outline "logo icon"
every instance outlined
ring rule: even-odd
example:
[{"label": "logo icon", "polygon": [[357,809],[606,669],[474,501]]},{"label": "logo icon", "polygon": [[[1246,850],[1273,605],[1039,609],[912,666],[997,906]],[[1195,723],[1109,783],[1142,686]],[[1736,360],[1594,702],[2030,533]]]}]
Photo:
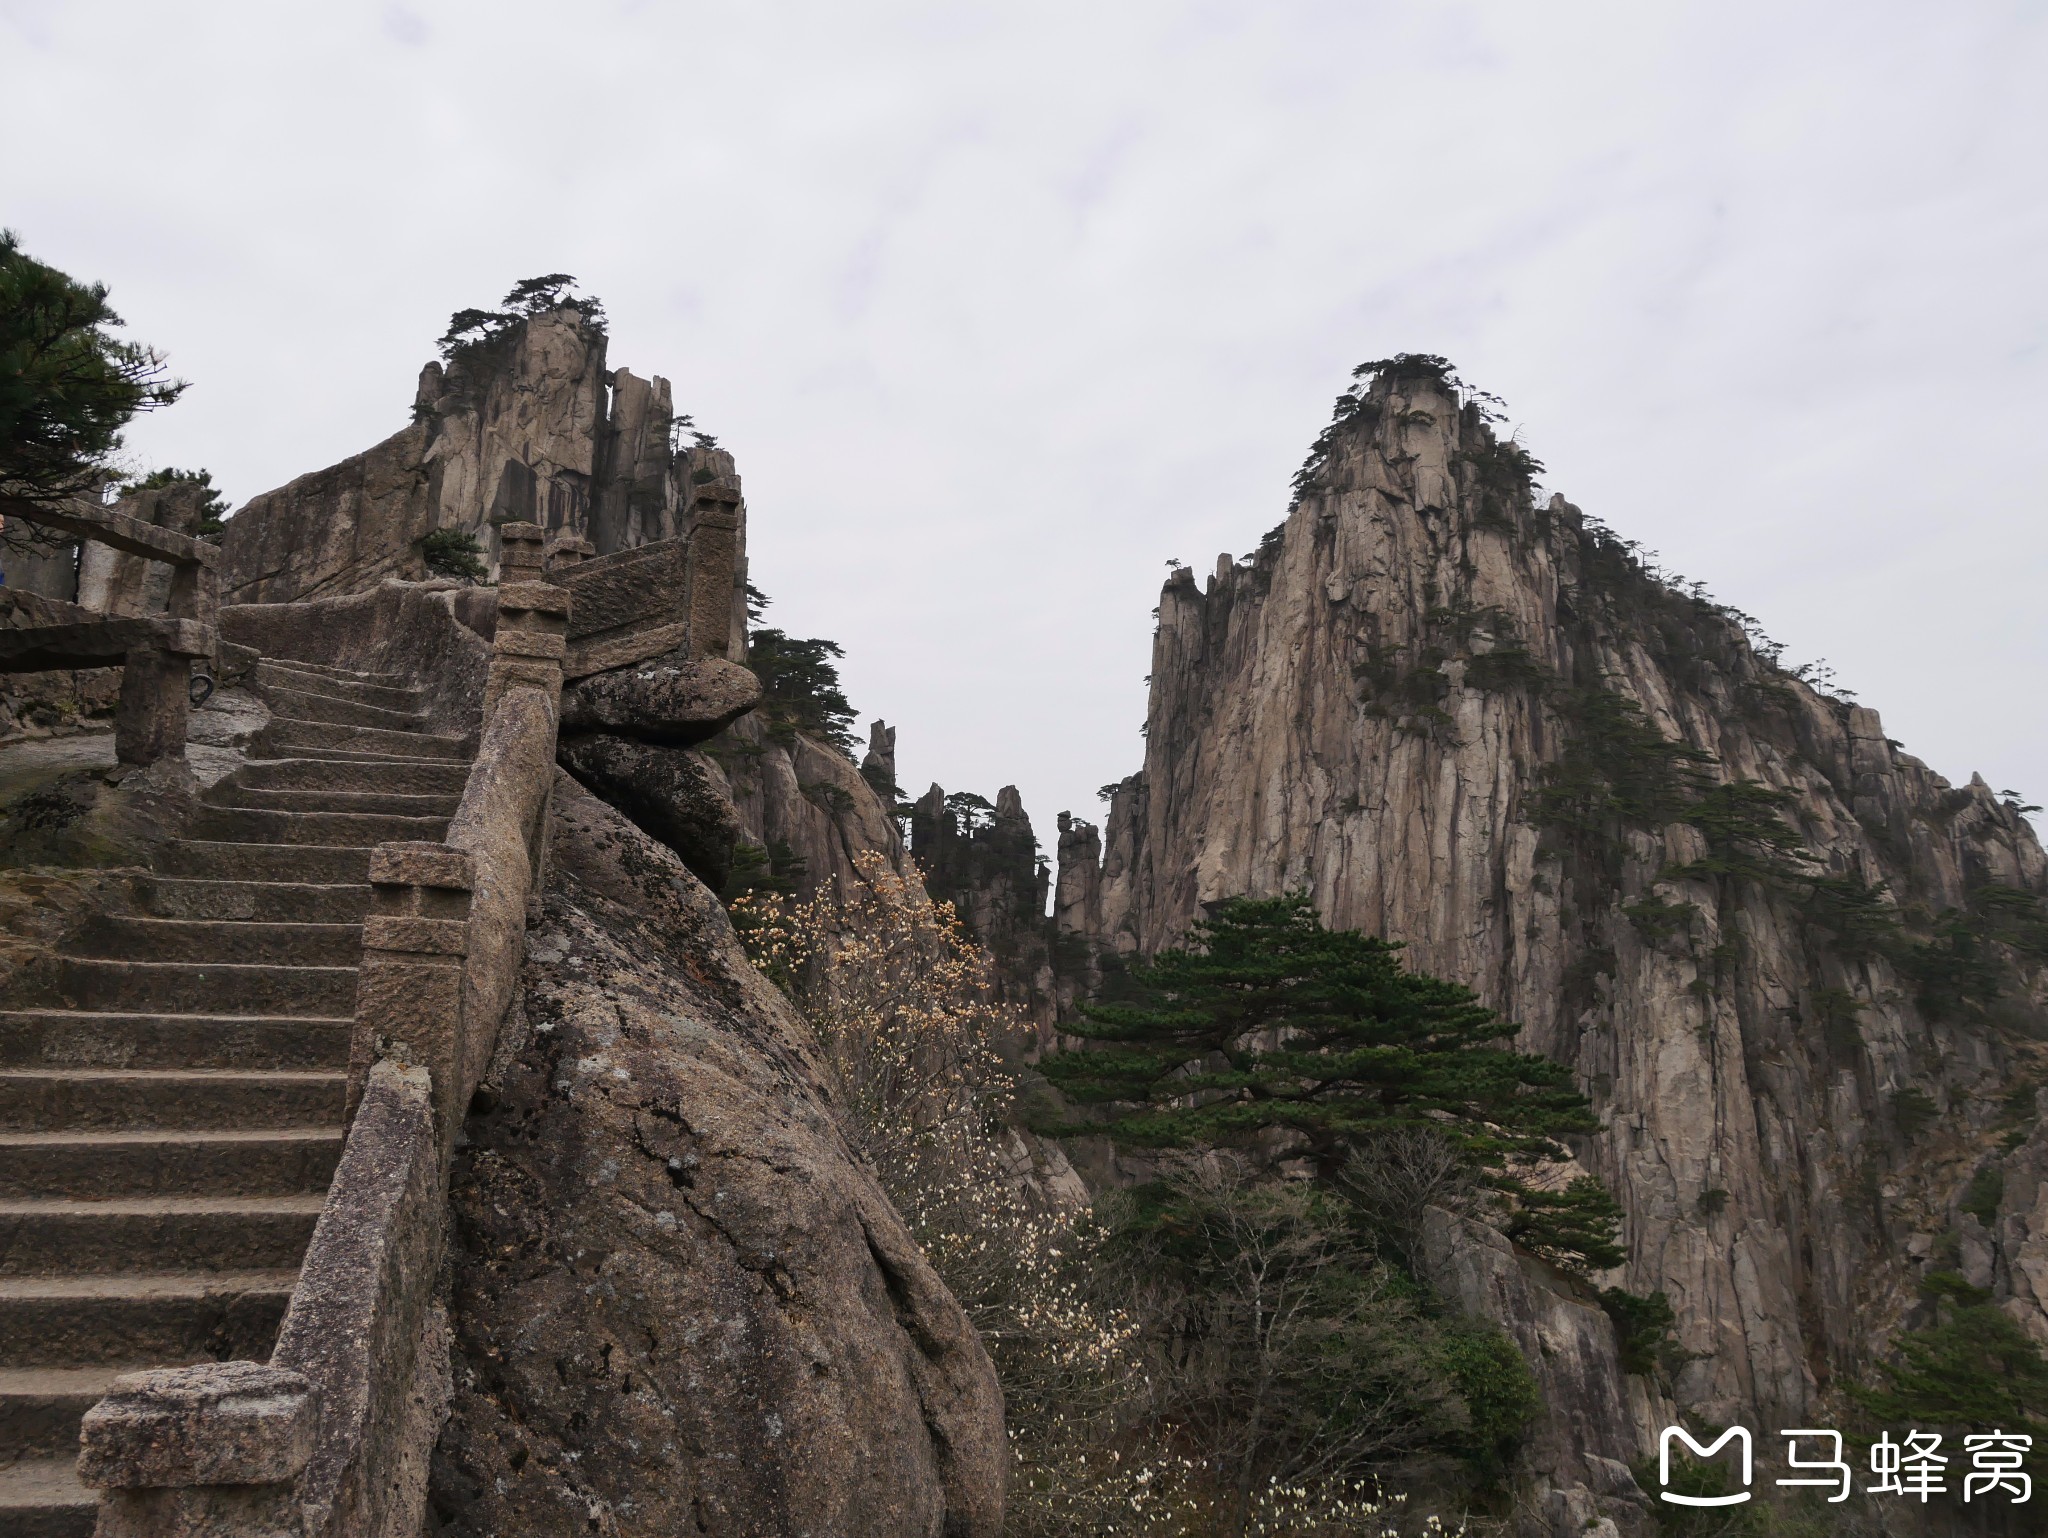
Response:
[{"label": "logo icon", "polygon": [[1668,1488],[1671,1476],[1671,1448],[1674,1440],[1681,1441],[1697,1458],[1710,1459],[1732,1440],[1739,1445],[1741,1483],[1746,1487],[1752,1482],[1753,1458],[1751,1436],[1747,1429],[1739,1426],[1729,1428],[1710,1444],[1703,1446],[1682,1427],[1666,1427],[1659,1439],[1659,1480],[1664,1489],[1660,1490],[1660,1498],[1669,1503],[1694,1507],[1717,1507],[1734,1505],[1751,1500],[1751,1491],[1747,1488],[1735,1493],[1713,1496],[1698,1496],[1673,1493]]}]

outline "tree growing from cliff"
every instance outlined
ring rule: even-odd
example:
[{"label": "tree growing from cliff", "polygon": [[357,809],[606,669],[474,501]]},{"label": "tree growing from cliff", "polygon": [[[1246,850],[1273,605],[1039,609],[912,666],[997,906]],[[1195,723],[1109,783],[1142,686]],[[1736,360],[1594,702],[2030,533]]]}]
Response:
[{"label": "tree growing from cliff", "polygon": [[1390,1135],[1422,1131],[1444,1139],[1516,1201],[1511,1220],[1539,1252],[1570,1265],[1615,1264],[1615,1209],[1577,1186],[1556,1194],[1532,1190],[1515,1169],[1565,1156],[1558,1137],[1597,1130],[1588,1102],[1561,1064],[1505,1045],[1513,1030],[1463,986],[1406,968],[1396,944],[1363,933],[1325,929],[1304,894],[1278,898],[1226,900],[1195,926],[1190,941],[1131,971],[1124,1000],[1093,1003],[1066,1031],[1088,1045],[1048,1055],[1042,1071],[1089,1116],[1051,1129],[1066,1133],[1105,1132],[1124,1144],[1151,1148],[1272,1147],[1276,1133],[1289,1156],[1307,1158],[1323,1178],[1338,1177],[1350,1154]]},{"label": "tree growing from cliff", "polygon": [[503,308],[493,311],[467,307],[454,313],[439,345],[444,358],[452,362],[471,350],[491,343],[526,319],[561,308],[575,309],[588,326],[602,333],[608,323],[601,300],[573,294],[577,280],[567,273],[552,273],[524,279],[514,285],[501,302]]},{"label": "tree growing from cliff", "polygon": [[795,638],[774,627],[750,630],[747,665],[760,679],[764,695],[757,710],[767,723],[770,736],[786,737],[796,731],[833,744],[851,758],[859,746],[851,728],[857,714],[844,694],[833,658],[844,657],[843,647],[823,638]]},{"label": "tree growing from cliff", "polygon": [[1879,1423],[2003,1430],[2048,1438],[2048,1357],[1987,1291],[1972,1287],[1955,1272],[1932,1272],[1922,1285],[1937,1314],[1929,1326],[1893,1338],[1894,1358],[1879,1365],[1881,1388],[1851,1387],[1851,1397]]},{"label": "tree growing from cliff", "polygon": [[474,534],[456,528],[444,528],[431,531],[419,541],[419,550],[424,565],[431,575],[475,582],[484,579],[488,572],[482,547]]},{"label": "tree growing from cliff", "polygon": [[120,447],[122,429],[140,412],[172,404],[187,386],[167,376],[162,356],[152,348],[110,334],[124,322],[108,305],[106,285],[82,283],[22,253],[15,233],[0,230],[0,514],[25,514],[97,492],[110,476],[109,462]]}]

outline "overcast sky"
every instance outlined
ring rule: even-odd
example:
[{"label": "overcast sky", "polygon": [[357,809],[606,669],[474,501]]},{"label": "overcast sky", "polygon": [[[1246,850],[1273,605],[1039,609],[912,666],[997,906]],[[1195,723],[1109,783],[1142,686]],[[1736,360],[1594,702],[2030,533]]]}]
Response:
[{"label": "overcast sky", "polygon": [[38,258],[109,285],[132,334],[167,350],[190,394],[131,434],[139,462],[209,467],[234,502],[366,447],[405,423],[417,372],[455,308],[491,304],[519,277],[566,269],[610,310],[613,364],[672,378],[678,405],[736,453],[748,495],[753,573],[785,629],[840,640],[853,703],[897,725],[903,784],[982,791],[1017,782],[1048,846],[1058,809],[1096,816],[1095,788],[1138,767],[1152,609],[1167,561],[1246,551],[1284,514],[1289,479],[1355,362],[1402,349],[1446,353],[1468,381],[1502,395],[1547,484],[1763,621],[1796,661],[1825,657],[1910,749],[1959,782],[1973,772],[2048,801],[2044,508],[2048,495],[2048,9],[2036,3],[1146,3],[324,4],[0,3],[0,217]]}]

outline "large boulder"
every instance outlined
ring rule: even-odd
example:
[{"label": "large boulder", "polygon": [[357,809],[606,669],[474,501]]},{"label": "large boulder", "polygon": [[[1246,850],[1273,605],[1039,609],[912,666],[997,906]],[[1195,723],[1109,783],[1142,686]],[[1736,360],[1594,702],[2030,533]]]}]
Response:
[{"label": "large boulder", "polygon": [[566,735],[594,731],[613,732],[657,743],[687,745],[706,740],[760,703],[761,683],[750,670],[721,658],[688,659],[672,654],[640,665],[592,675],[566,686],[562,699],[562,730]]},{"label": "large boulder", "polygon": [[996,1538],[1007,1462],[999,1388],[982,1344],[847,1141],[809,1027],[745,959],[720,905],[669,851],[564,776],[556,790],[551,882],[542,925],[530,937],[523,995],[453,1167],[452,1307],[457,1392],[434,1462],[433,1506],[450,1535],[830,1535],[834,1538]]},{"label": "large boulder", "polygon": [[743,831],[740,818],[719,777],[696,752],[683,748],[654,745],[605,732],[560,741],[557,760],[588,788],[682,858],[693,874],[715,891],[723,888],[731,870],[735,846]]}]

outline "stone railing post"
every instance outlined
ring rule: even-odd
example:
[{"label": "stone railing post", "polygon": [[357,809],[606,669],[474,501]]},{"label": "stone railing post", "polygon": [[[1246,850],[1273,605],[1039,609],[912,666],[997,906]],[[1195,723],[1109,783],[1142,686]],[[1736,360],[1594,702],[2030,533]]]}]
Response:
[{"label": "stone railing post", "polygon": [[552,708],[558,708],[570,602],[569,590],[546,582],[541,530],[531,523],[506,524],[500,531],[501,548],[497,622],[485,692],[484,718],[487,723],[498,698],[509,688],[522,684],[545,689]]},{"label": "stone railing post", "polygon": [[473,856],[463,850],[432,842],[394,842],[375,846],[370,858],[371,906],[363,926],[363,953],[351,1042],[347,1111],[352,1120],[374,1063],[386,1057],[428,1068],[432,1079],[438,1122],[445,1129],[453,1126],[465,1109],[451,1103],[460,1077],[464,969],[469,948],[468,925],[475,878]]},{"label": "stone railing post", "polygon": [[[174,618],[194,621],[207,627],[209,632],[217,637],[219,598],[219,577],[217,559],[180,563],[174,566],[165,611]],[[217,641],[207,659],[209,667],[217,665]]]},{"label": "stone railing post", "polygon": [[116,1378],[105,1397],[85,1414],[81,1430],[79,1479],[101,1491],[96,1538],[170,1538],[174,1535],[232,1535],[236,1538],[278,1538],[299,1533],[296,1484],[315,1447],[317,1403],[307,1379],[295,1371],[244,1361],[140,1372]]},{"label": "stone railing post", "polygon": [[179,618],[151,622],[160,629],[155,637],[130,649],[124,657],[115,728],[116,759],[119,763],[141,766],[184,753],[190,706],[189,686],[192,660],[211,655],[216,646],[214,627]]},{"label": "stone railing post", "polygon": [[[544,552],[540,529],[532,524],[514,524],[503,528],[498,616],[485,692],[484,717],[487,724],[495,705],[507,690],[521,686],[539,687],[546,695],[550,713],[558,719],[572,597],[568,589],[545,580],[553,574],[567,575],[592,549],[581,537],[565,536]],[[528,848],[530,877],[527,900],[528,922],[537,921],[544,886],[549,794]]]},{"label": "stone railing post", "polygon": [[728,478],[693,489],[696,513],[690,529],[688,549],[689,583],[688,608],[691,655],[699,657],[725,657],[731,647],[738,548],[740,491],[737,481]]}]

